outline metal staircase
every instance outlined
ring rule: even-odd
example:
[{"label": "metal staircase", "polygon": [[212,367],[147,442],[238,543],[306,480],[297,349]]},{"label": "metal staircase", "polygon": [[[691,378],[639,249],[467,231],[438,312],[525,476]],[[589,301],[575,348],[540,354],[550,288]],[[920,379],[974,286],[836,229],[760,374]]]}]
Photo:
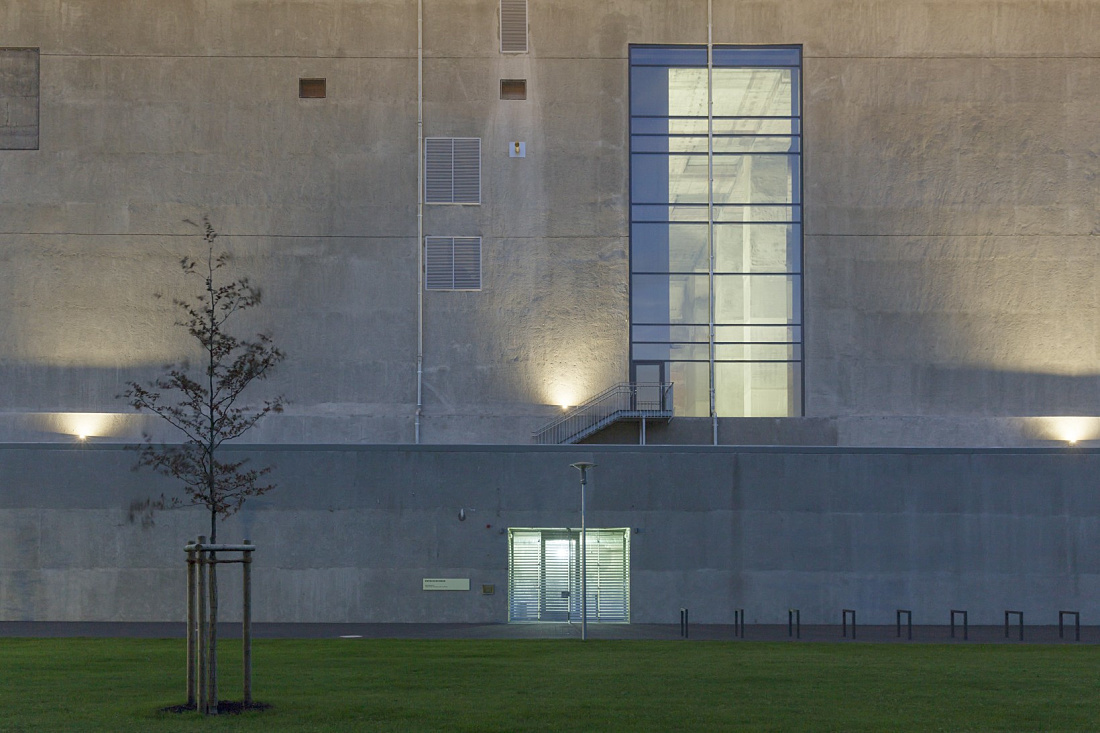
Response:
[{"label": "metal staircase", "polygon": [[626,382],[615,385],[578,406],[572,408],[560,417],[534,433],[533,438],[536,444],[571,444],[576,443],[614,423],[625,420],[671,419],[673,415],[672,383],[638,383]]}]

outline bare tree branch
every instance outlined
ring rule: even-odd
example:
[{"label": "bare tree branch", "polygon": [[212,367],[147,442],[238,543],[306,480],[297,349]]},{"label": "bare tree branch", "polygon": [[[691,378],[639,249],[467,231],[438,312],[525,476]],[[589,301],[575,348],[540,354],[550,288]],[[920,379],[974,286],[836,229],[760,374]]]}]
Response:
[{"label": "bare tree branch", "polygon": [[215,253],[214,243],[218,235],[206,217],[201,228],[208,252],[205,261],[185,256],[179,263],[184,275],[202,278],[202,289],[192,298],[172,300],[179,316],[175,322],[198,342],[202,355],[201,377],[193,376],[188,362],[167,366],[165,374],[145,385],[131,381],[121,396],[136,410],[155,414],[181,433],[185,439],[181,445],[155,444],[147,434],[135,468],[147,468],[181,482],[186,499],[163,499],[140,506],[143,512],[180,506],[202,505],[210,511],[210,540],[216,541],[217,520],[238,512],[248,498],[266,493],[275,487],[261,480],[271,469],[247,467],[248,459],[226,462],[218,459],[217,452],[225,442],[236,439],[255,426],[266,414],[282,412],[285,402],[282,396],[264,402],[261,407],[243,408],[237,404],[250,384],[263,379],[286,357],[267,334],[257,334],[251,339],[238,338],[224,329],[235,315],[262,304],[262,292],[243,277],[221,284],[216,273],[231,262],[227,252]]}]

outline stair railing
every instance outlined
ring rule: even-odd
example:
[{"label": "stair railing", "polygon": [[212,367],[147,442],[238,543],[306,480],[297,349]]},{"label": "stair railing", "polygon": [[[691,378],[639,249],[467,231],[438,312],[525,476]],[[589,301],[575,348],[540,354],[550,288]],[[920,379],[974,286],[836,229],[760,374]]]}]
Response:
[{"label": "stair railing", "polygon": [[672,383],[638,383],[624,382],[607,389],[578,406],[571,408],[563,415],[534,433],[534,442],[540,444],[561,444],[572,443],[605,426],[623,418],[672,417]]}]

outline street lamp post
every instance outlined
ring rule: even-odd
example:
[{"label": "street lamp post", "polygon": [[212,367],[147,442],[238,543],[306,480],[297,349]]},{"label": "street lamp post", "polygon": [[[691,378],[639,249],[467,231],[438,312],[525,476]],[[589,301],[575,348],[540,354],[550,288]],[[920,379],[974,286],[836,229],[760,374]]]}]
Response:
[{"label": "street lamp post", "polygon": [[581,628],[583,641],[587,639],[587,618],[586,557],[586,533],[585,510],[585,490],[587,482],[587,470],[597,465],[591,462],[579,462],[570,465],[580,471],[581,497],[581,541],[580,545],[581,567],[581,609],[582,621]]}]

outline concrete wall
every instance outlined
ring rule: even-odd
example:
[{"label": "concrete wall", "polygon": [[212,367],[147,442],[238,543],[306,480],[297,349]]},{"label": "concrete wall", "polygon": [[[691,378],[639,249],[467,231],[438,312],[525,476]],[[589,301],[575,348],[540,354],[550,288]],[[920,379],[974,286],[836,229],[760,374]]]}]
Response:
[{"label": "concrete wall", "polygon": [[[117,412],[123,382],[148,377],[163,363],[190,355],[164,303],[186,290],[174,263],[198,244],[191,222],[208,213],[241,267],[266,289],[266,305],[247,326],[271,329],[290,357],[268,390],[285,392],[294,404],[252,436],[258,442],[410,442],[416,397],[416,3],[411,0],[166,0],[159,3],[13,0],[0,5],[0,47],[40,48],[40,143],[37,151],[0,151],[0,437],[6,440],[49,440],[36,413]],[[1096,256],[1100,75],[1096,3],[1031,0],[768,0],[751,3],[715,0],[715,43],[804,44],[806,400],[808,417],[851,420],[837,432],[840,443],[868,444],[881,432],[860,421],[890,418],[892,440],[909,445],[1029,444],[1020,431],[991,434],[981,419],[1090,413],[1100,397]],[[627,377],[627,50],[630,43],[700,43],[706,40],[706,0],[558,0],[530,4],[530,54],[500,55],[496,0],[424,0],[425,134],[483,138],[483,205],[426,208],[425,234],[484,236],[483,291],[425,294],[424,442],[521,443],[563,400],[575,402]],[[328,99],[298,100],[298,77],[327,77]],[[500,78],[527,78],[527,101],[499,101]],[[786,442],[789,432],[752,429],[753,442]],[[132,440],[143,425],[125,422],[113,435]],[[527,158],[507,158],[508,144],[526,141]]]},{"label": "concrete wall", "polygon": [[[1032,623],[1053,623],[1059,609],[1078,609],[1093,624],[1100,602],[1100,500],[1093,486],[1100,462],[1098,450],[941,450],[672,448],[609,446],[558,448],[288,446],[241,451],[259,464],[274,464],[278,487],[219,528],[219,540],[253,539],[259,545],[254,570],[257,621],[406,622],[501,622],[507,620],[507,527],[576,527],[580,499],[574,461],[594,460],[588,499],[590,527],[631,527],[633,622],[674,622],[683,605],[699,623],[730,623],[733,608],[745,608],[748,622],[784,623],[786,608],[800,608],[805,623],[835,623],[841,608],[856,608],[862,623],[892,623],[895,608],[912,608],[915,623],[945,623],[950,608],[969,609],[971,623],[998,623],[1005,609],[1023,610]],[[183,606],[183,544],[209,527],[203,514],[188,509],[158,513],[149,526],[131,503],[173,488],[150,474],[129,472],[134,454],[110,445],[84,447],[0,447],[0,620],[180,620]],[[495,583],[498,593],[421,591],[424,577],[469,577],[473,588]],[[225,606],[234,614],[236,574],[229,568]]]}]

